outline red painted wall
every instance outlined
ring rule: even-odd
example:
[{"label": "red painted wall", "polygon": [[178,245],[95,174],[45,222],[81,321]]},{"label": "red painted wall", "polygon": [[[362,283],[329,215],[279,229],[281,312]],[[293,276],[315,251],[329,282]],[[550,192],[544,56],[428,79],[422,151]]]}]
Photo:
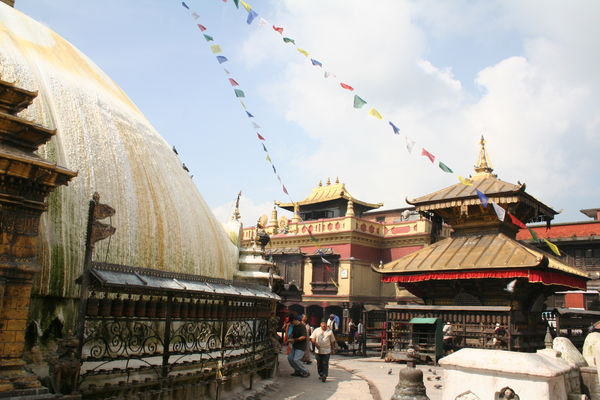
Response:
[{"label": "red painted wall", "polygon": [[579,308],[584,309],[585,307],[585,303],[584,294],[582,293],[569,293],[565,294],[565,307],[568,308]]}]

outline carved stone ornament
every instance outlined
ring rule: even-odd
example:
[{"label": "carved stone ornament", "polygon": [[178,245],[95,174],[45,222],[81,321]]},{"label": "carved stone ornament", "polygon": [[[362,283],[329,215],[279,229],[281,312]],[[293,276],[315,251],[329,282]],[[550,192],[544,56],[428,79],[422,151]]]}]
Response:
[{"label": "carved stone ornament", "polygon": [[480,400],[480,396],[479,398],[477,395],[470,391],[468,391],[459,395],[454,399],[457,400]]},{"label": "carved stone ornament", "polygon": [[79,341],[70,331],[65,338],[59,341],[57,352],[57,358],[50,362],[50,376],[52,381],[52,385],[55,393],[66,395],[76,393],[79,379],[80,367],[80,361],[75,357],[78,350]]}]

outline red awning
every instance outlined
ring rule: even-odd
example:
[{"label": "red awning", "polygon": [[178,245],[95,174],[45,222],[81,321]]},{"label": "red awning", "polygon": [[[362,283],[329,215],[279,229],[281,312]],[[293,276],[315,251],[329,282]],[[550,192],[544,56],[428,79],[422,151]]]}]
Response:
[{"label": "red awning", "polygon": [[586,290],[586,281],[581,278],[553,271],[549,271],[530,269],[500,269],[498,270],[456,272],[452,271],[425,273],[426,274],[383,276],[382,282],[409,283],[420,282],[430,280],[449,280],[472,279],[498,279],[527,278],[530,283],[541,283],[545,285],[557,285]]}]

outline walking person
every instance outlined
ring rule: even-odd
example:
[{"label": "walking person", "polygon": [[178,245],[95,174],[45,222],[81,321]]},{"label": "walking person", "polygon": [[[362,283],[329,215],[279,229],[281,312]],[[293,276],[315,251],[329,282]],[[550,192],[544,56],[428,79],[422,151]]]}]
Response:
[{"label": "walking person", "polygon": [[[306,346],[304,350],[304,356],[303,356],[301,361],[305,363],[306,364],[310,364],[312,363],[311,356],[311,344],[310,340],[306,339]],[[313,330],[311,326],[308,323],[308,318],[305,313],[302,317],[301,323],[305,326],[307,338],[310,338],[310,336]]]},{"label": "walking person", "polygon": [[310,338],[311,342],[315,345],[315,355],[317,362],[317,368],[319,376],[322,382],[325,382],[328,376],[329,360],[331,354],[335,354],[336,344],[335,336],[332,330],[328,328],[327,321],[322,321],[319,328],[314,330]]},{"label": "walking person", "polygon": [[294,370],[294,372],[290,375],[295,376],[306,377],[311,376],[309,372],[304,366],[301,360],[304,355],[304,350],[306,347],[306,342],[308,339],[306,329],[303,323],[301,321],[303,316],[296,316],[292,321],[293,326],[288,341],[291,345],[291,351],[288,356],[288,361]]}]

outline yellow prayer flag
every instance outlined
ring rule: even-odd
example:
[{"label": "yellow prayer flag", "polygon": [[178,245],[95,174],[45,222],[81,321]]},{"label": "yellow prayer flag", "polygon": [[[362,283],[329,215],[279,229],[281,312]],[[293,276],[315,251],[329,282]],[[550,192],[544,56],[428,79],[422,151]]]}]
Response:
[{"label": "yellow prayer flag", "polygon": [[473,182],[469,179],[461,177],[463,176],[458,176],[459,181],[463,184],[469,186],[473,186]]},{"label": "yellow prayer flag", "polygon": [[551,242],[546,239],[544,239],[545,242],[552,251],[552,252],[558,256],[561,256],[560,250],[559,249],[555,244]]},{"label": "yellow prayer flag", "polygon": [[310,56],[309,55],[309,53],[307,51],[300,48],[297,48],[298,52],[299,52],[305,56],[306,57]]},{"label": "yellow prayer flag", "polygon": [[369,115],[373,116],[373,117],[381,120],[382,119],[384,118],[382,116],[376,109],[372,108],[371,108],[368,113]]},{"label": "yellow prayer flag", "polygon": [[250,5],[242,0],[240,3],[241,3],[244,8],[245,8],[247,12],[251,12],[249,11],[253,8]]},{"label": "yellow prayer flag", "polygon": [[217,54],[222,52],[220,45],[211,45],[210,47],[213,54]]},{"label": "yellow prayer flag", "polygon": [[266,159],[269,163],[272,163],[272,161],[269,155],[268,156],[267,154]]}]

